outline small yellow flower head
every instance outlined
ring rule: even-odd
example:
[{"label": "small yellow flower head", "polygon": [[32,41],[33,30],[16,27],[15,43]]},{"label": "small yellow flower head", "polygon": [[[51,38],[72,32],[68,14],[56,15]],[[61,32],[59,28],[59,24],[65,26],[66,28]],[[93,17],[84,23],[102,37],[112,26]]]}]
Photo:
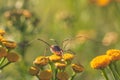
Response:
[{"label": "small yellow flower head", "polygon": [[96,0],[96,4],[99,6],[107,6],[110,2],[112,0]]},{"label": "small yellow flower head", "polygon": [[84,71],[84,67],[82,65],[78,64],[72,64],[71,66],[74,72],[79,73]]},{"label": "small yellow flower head", "polygon": [[43,56],[40,56],[36,58],[33,63],[34,64],[38,66],[44,66],[48,64],[49,60],[47,57]]},{"label": "small yellow flower head", "polygon": [[9,62],[15,62],[19,60],[19,55],[18,54],[14,52],[11,52],[7,54],[6,58],[7,58]]},{"label": "small yellow flower head", "polygon": [[115,61],[120,60],[120,50],[115,49],[111,49],[106,52],[106,53],[110,58],[111,61]]},{"label": "small yellow flower head", "polygon": [[41,80],[51,80],[52,76],[52,71],[50,70],[44,70],[46,71],[41,71],[39,75],[38,75],[40,79]]},{"label": "small yellow flower head", "polygon": [[5,31],[1,29],[0,30],[0,34],[2,37],[5,33]]},{"label": "small yellow flower head", "polygon": [[2,40],[3,45],[7,48],[10,49],[14,49],[17,45],[15,42],[6,40]]},{"label": "small yellow flower head", "polygon": [[49,60],[52,62],[57,62],[61,60],[62,58],[62,57],[54,54],[54,55],[49,56]]},{"label": "small yellow flower head", "polygon": [[63,59],[66,61],[71,61],[74,57],[74,55],[69,53],[65,53],[64,55],[63,53]]},{"label": "small yellow flower head", "polygon": [[95,57],[90,63],[90,64],[93,69],[100,69],[104,68],[109,65],[110,62],[110,58],[106,55],[102,55]]},{"label": "small yellow flower head", "polygon": [[65,72],[58,72],[57,77],[58,80],[68,80],[69,78],[68,74]]},{"label": "small yellow flower head", "polygon": [[29,72],[29,73],[34,76],[38,74],[39,73],[39,69],[37,67],[34,66],[30,67]]},{"label": "small yellow flower head", "polygon": [[5,48],[1,47],[0,48],[0,58],[7,56],[7,52]]},{"label": "small yellow flower head", "polygon": [[65,69],[66,65],[65,63],[64,63],[59,62],[55,63],[55,65],[58,69],[63,70]]}]

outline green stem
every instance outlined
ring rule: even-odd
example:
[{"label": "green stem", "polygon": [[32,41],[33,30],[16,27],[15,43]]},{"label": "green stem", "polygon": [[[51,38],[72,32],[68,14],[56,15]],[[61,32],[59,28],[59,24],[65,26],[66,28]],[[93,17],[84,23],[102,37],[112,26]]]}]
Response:
[{"label": "green stem", "polygon": [[76,73],[74,71],[70,79],[68,80],[73,80],[76,75]]},{"label": "green stem", "polygon": [[112,75],[114,79],[115,80],[116,80],[115,74],[113,72],[110,65],[109,64],[109,68]]},{"label": "green stem", "polygon": [[55,68],[55,80],[57,80],[57,76],[58,70],[59,69]]},{"label": "green stem", "polygon": [[120,77],[116,71],[112,63],[111,65],[110,63],[109,67],[114,76],[115,80],[120,80]]},{"label": "green stem", "polygon": [[118,70],[116,62],[114,62],[113,65],[115,69],[115,70],[119,76],[120,78],[120,73],[118,71],[120,70]]},{"label": "green stem", "polygon": [[3,62],[4,62],[6,58],[4,56],[0,61],[0,66],[1,66]]},{"label": "green stem", "polygon": [[52,62],[48,63],[50,64],[50,68],[53,72],[53,75],[52,80],[55,80],[56,77],[55,72],[55,67],[53,63]]},{"label": "green stem", "polygon": [[40,80],[39,75],[36,75],[36,76],[38,79],[39,80]]},{"label": "green stem", "polygon": [[101,69],[102,73],[102,75],[106,78],[104,79],[109,80],[107,75],[105,71],[105,69]]},{"label": "green stem", "polygon": [[12,62],[7,62],[7,63],[0,67],[0,69],[2,69],[6,66],[10,64]]}]

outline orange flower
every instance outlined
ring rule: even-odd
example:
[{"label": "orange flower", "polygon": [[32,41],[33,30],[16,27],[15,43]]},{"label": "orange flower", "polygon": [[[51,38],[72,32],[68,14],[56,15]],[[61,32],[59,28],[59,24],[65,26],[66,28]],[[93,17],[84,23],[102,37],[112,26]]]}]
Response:
[{"label": "orange flower", "polygon": [[46,70],[39,73],[41,74],[38,75],[40,79],[41,80],[51,80],[52,76],[52,71],[50,70]]},{"label": "orange flower", "polygon": [[55,65],[58,69],[63,70],[65,69],[66,65],[66,64],[61,62],[57,62],[56,64],[55,62]]},{"label": "orange flower", "polygon": [[7,56],[7,52],[5,48],[1,47],[0,48],[0,58]]},{"label": "orange flower", "polygon": [[44,56],[40,56],[36,58],[33,63],[38,66],[43,66],[47,65],[49,61],[47,57]]},{"label": "orange flower", "polygon": [[73,70],[77,73],[83,72],[84,68],[82,65],[78,64],[73,64],[71,65]]},{"label": "orange flower", "polygon": [[71,61],[74,57],[74,55],[69,53],[65,53],[64,55],[63,53],[63,59],[67,61]]},{"label": "orange flower", "polygon": [[2,40],[3,45],[8,48],[12,49],[16,47],[17,45],[15,42],[6,40]]},{"label": "orange flower", "polygon": [[31,68],[30,66],[29,72],[32,76],[33,74],[33,76],[38,74],[39,73],[39,69],[37,67],[33,66]]},{"label": "orange flower", "polygon": [[109,65],[110,61],[109,57],[106,55],[102,55],[95,57],[90,63],[91,67],[95,69],[100,69],[104,68]]},{"label": "orange flower", "polygon": [[115,49],[111,49],[106,52],[106,53],[110,58],[111,61],[115,61],[120,60],[120,50]]},{"label": "orange flower", "polygon": [[17,53],[13,52],[11,52],[6,55],[8,56],[6,56],[9,62],[14,62],[18,61],[19,57]]},{"label": "orange flower", "polygon": [[56,62],[61,60],[62,58],[62,57],[54,54],[54,55],[49,56],[49,60],[52,62]]},{"label": "orange flower", "polygon": [[96,0],[96,4],[100,6],[107,6],[110,2],[112,0]]},{"label": "orange flower", "polygon": [[65,72],[58,72],[57,77],[58,80],[68,80],[69,78],[68,74]]}]

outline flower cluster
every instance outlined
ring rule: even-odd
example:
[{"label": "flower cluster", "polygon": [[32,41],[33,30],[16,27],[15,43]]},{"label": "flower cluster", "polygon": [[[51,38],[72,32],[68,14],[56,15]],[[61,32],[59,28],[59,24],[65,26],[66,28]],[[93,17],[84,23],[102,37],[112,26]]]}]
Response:
[{"label": "flower cluster", "polygon": [[[40,80],[57,80],[55,79],[60,80],[66,80],[70,79],[68,80],[73,80],[77,73],[79,73],[83,72],[84,68],[82,65],[74,63],[72,63],[73,58],[74,60],[75,55],[70,53],[65,53],[61,55],[58,55],[53,53],[52,55],[48,56],[40,56],[36,58],[33,62],[33,66],[30,67],[29,72],[31,75],[36,76],[38,76],[36,77]],[[73,70],[73,75],[70,76],[66,71],[67,66],[71,66],[72,72]]]},{"label": "flower cluster", "polygon": [[104,70],[107,68],[105,67],[109,67],[115,79],[116,80],[120,80],[120,75],[118,71],[116,65],[117,67],[116,63],[119,59],[120,61],[120,50],[114,49],[109,49],[111,50],[107,50],[106,53],[106,54],[98,56],[93,59],[90,64],[93,69],[98,69],[103,70],[103,74],[104,74],[107,80],[108,80],[108,76],[107,78],[106,74]]},{"label": "flower cluster", "polygon": [[120,2],[120,0],[90,0],[90,2],[102,7],[106,6],[113,2]]},{"label": "flower cluster", "polygon": [[18,61],[19,57],[17,53],[16,52],[12,52],[12,50],[16,47],[16,43],[13,41],[7,40],[4,36],[6,32],[5,31],[0,29],[0,69],[2,69],[8,65],[8,64]]}]

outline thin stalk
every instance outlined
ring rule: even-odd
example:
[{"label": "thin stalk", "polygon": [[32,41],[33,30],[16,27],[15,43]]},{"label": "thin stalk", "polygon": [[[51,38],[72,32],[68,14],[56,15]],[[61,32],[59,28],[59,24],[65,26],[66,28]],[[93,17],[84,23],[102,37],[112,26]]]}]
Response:
[{"label": "thin stalk", "polygon": [[57,76],[58,70],[59,69],[55,68],[55,80],[57,80]]},{"label": "thin stalk", "polygon": [[114,66],[113,68],[111,63],[109,66],[109,67],[113,74],[115,79],[118,80],[120,80],[120,78],[115,69],[114,70]]},{"label": "thin stalk", "polygon": [[73,73],[69,80],[73,80],[76,75],[76,73],[74,71]]},{"label": "thin stalk", "polygon": [[0,61],[0,65],[2,65],[2,64],[5,60],[7,58],[3,57]]},{"label": "thin stalk", "polygon": [[12,62],[7,62],[7,63],[0,67],[0,69],[2,69],[6,66],[10,64]]},{"label": "thin stalk", "polygon": [[105,69],[101,69],[102,73],[102,74],[106,80],[110,80],[109,79],[105,71]]},{"label": "thin stalk", "polygon": [[38,79],[39,80],[40,80],[39,75],[36,75],[36,76]]},{"label": "thin stalk", "polygon": [[114,79],[115,80],[116,80],[116,78],[112,71],[110,66],[108,67]]},{"label": "thin stalk", "polygon": [[51,61],[50,66],[50,68],[53,72],[52,80],[55,80],[55,67],[53,63]]},{"label": "thin stalk", "polygon": [[120,78],[120,73],[118,71],[120,70],[118,70],[116,62],[113,62],[113,67],[114,65],[115,70],[119,76]]}]

